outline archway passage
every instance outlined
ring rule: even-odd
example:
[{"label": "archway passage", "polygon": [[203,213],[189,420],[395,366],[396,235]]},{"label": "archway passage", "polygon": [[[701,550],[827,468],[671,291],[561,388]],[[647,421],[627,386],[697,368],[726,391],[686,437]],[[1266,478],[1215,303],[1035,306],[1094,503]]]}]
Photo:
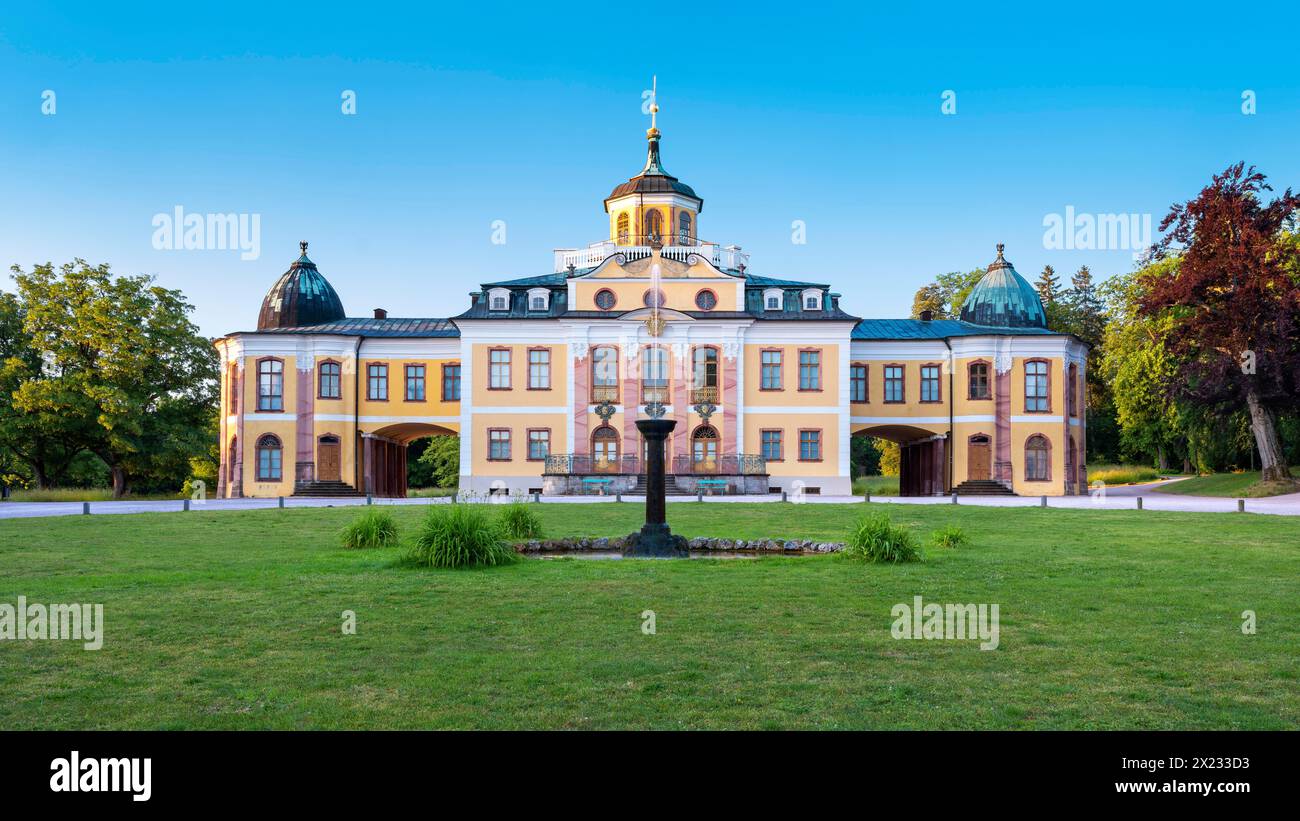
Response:
[{"label": "archway passage", "polygon": [[932,496],[945,494],[948,489],[948,464],[947,439],[945,434],[903,424],[899,425],[888,424],[870,427],[854,431],[853,436],[867,436],[897,443],[900,448],[899,479],[899,492],[901,496]]},{"label": "archway passage", "polygon": [[403,422],[388,425],[373,431],[362,431],[359,436],[358,451],[358,489],[367,494],[379,497],[404,498],[408,492],[408,470],[407,449],[410,443],[418,439],[440,435],[456,435],[455,431],[441,426],[420,422]]}]

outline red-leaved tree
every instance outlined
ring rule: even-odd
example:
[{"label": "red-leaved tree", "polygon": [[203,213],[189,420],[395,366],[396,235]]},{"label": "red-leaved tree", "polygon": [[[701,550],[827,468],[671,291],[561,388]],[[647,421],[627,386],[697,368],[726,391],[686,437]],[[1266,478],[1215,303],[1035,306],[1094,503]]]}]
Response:
[{"label": "red-leaved tree", "polygon": [[1178,256],[1176,275],[1152,279],[1141,307],[1147,315],[1163,314],[1175,319],[1166,345],[1178,363],[1178,378],[1168,389],[1177,397],[1212,411],[1248,408],[1265,481],[1290,481],[1276,429],[1277,412],[1297,408],[1300,374],[1300,247],[1288,230],[1300,206],[1300,198],[1289,190],[1267,203],[1262,192],[1272,192],[1263,175],[1239,162],[1220,174],[1194,199],[1172,208],[1159,227],[1164,235],[1154,248],[1157,257]]}]

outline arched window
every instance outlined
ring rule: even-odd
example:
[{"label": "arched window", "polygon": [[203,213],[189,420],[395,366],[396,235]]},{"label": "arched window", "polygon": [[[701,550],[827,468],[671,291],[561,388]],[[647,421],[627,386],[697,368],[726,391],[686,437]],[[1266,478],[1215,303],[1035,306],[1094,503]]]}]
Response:
[{"label": "arched window", "polygon": [[719,402],[718,389],[718,369],[719,357],[717,348],[710,346],[695,347],[692,356],[693,374],[691,404],[706,402],[711,403]]},{"label": "arched window", "polygon": [[980,361],[970,364],[968,371],[968,399],[979,400],[991,398],[989,374],[989,363]]},{"label": "arched window", "polygon": [[691,239],[692,233],[691,229],[692,225],[692,218],[689,212],[684,211],[679,214],[679,219],[678,240],[680,245],[688,245]]},{"label": "arched window", "polygon": [[607,311],[615,307],[617,300],[616,296],[612,290],[605,288],[600,290],[595,294],[594,301],[596,305],[600,310]]},{"label": "arched window", "polygon": [[266,434],[258,439],[256,447],[257,467],[257,481],[280,481],[282,477],[282,448],[280,440],[275,435]]},{"label": "arched window", "polygon": [[619,459],[620,437],[616,430],[607,424],[603,424],[595,429],[592,434],[593,469],[597,472],[615,472],[618,468]]},{"label": "arched window", "polygon": [[663,233],[662,214],[657,210],[651,209],[646,211],[645,215],[646,233],[647,240],[653,242],[662,237]]},{"label": "arched window", "polygon": [[1078,368],[1076,364],[1072,363],[1068,367],[1067,390],[1067,405],[1069,417],[1078,417]]},{"label": "arched window", "polygon": [[712,473],[717,471],[717,463],[719,436],[717,430],[710,425],[705,424],[696,428],[692,435],[692,471],[696,473]]},{"label": "arched window", "polygon": [[596,403],[607,401],[617,404],[619,396],[618,354],[614,347],[606,346],[595,347],[592,353],[592,401]]},{"label": "arched window", "polygon": [[628,213],[624,212],[619,214],[617,221],[617,227],[616,232],[618,244],[625,245],[629,243],[630,237],[630,222]]},{"label": "arched window", "polygon": [[1025,446],[1025,481],[1050,481],[1050,441],[1044,436],[1036,434],[1029,437]]},{"label": "arched window", "polygon": [[700,310],[707,311],[712,310],[717,304],[717,296],[711,289],[702,289],[695,295],[695,304]]},{"label": "arched window", "polygon": [[258,411],[279,411],[283,409],[283,362],[278,359],[262,359],[257,362],[258,374]]},{"label": "arched window", "polygon": [[1050,412],[1050,400],[1049,363],[1043,360],[1030,360],[1025,363],[1025,412]]},{"label": "arched window", "polygon": [[666,348],[651,346],[643,350],[641,369],[642,403],[658,402],[667,403],[669,399],[668,390],[668,354]]},{"label": "arched window", "polygon": [[664,307],[666,300],[665,293],[660,289],[656,288],[652,288],[645,291],[643,295],[643,302],[646,307]]},{"label": "arched window", "polygon": [[319,375],[318,396],[322,399],[339,399],[341,395],[341,364],[333,361],[325,361],[320,364]]}]

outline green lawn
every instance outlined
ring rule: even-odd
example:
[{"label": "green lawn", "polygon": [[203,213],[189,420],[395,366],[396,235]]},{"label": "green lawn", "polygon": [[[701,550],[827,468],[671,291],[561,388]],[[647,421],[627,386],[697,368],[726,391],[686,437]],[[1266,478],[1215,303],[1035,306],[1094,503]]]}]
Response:
[{"label": "green lawn", "polygon": [[[1223,473],[1192,477],[1159,488],[1160,492],[1185,495],[1197,495],[1227,497],[1262,497],[1297,492],[1297,487],[1289,487],[1276,483],[1264,484],[1260,482],[1261,472],[1256,472]],[[1297,468],[1292,468],[1293,475],[1297,473]]]},{"label": "green lawn", "polygon": [[[959,551],[928,551],[925,563],[899,566],[858,565],[835,556],[691,561],[536,560],[484,571],[409,570],[390,566],[397,550],[349,552],[337,547],[337,530],[358,513],[344,508],[99,516],[0,521],[0,602],[101,602],[106,609],[104,649],[86,652],[78,642],[0,642],[0,729],[101,728],[1291,728],[1300,727],[1300,547],[1295,519],[1274,516],[871,504],[921,532],[958,522],[974,540]],[[742,538],[777,536],[838,540],[867,505],[719,504],[674,503],[668,514],[678,533]],[[1000,604],[1001,648],[983,652],[971,641],[903,641],[890,638],[890,608],[918,594],[933,602]],[[625,534],[640,522],[641,505],[540,505],[548,536]],[[424,511],[408,506],[393,511],[407,531]],[[1259,634],[1242,635],[1240,613],[1257,611]],[[343,610],[357,612],[358,635],[340,634]],[[649,608],[657,615],[657,635],[643,635],[640,614]]]},{"label": "green lawn", "polygon": [[869,491],[872,496],[899,496],[899,476],[863,476],[854,480],[852,484],[853,495],[862,496]]}]

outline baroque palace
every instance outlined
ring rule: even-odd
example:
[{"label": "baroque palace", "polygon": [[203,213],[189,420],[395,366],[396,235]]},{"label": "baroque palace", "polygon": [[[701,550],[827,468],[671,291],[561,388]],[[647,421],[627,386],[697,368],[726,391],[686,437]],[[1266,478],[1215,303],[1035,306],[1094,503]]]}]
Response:
[{"label": "baroque palace", "polygon": [[609,238],[584,248],[556,250],[553,273],[484,284],[470,295],[469,310],[452,318],[347,317],[339,296],[303,251],[265,296],[256,329],[216,339],[222,365],[220,496],[406,495],[407,444],[422,437],[459,434],[461,489],[518,493],[637,493],[644,485],[637,419],[659,413],[678,422],[668,441],[669,491],[850,493],[850,437],[875,436],[901,444],[901,493],[914,496],[959,492],[1063,495],[1086,492],[1084,386],[1087,346],[1074,336],[1050,332],[1038,295],[1004,258],[1002,249],[961,308],[960,319],[861,319],[846,312],[829,284],[752,274],[742,248],[701,240],[702,198],[662,167],[659,132],[652,118],[646,166],[604,199]]}]

